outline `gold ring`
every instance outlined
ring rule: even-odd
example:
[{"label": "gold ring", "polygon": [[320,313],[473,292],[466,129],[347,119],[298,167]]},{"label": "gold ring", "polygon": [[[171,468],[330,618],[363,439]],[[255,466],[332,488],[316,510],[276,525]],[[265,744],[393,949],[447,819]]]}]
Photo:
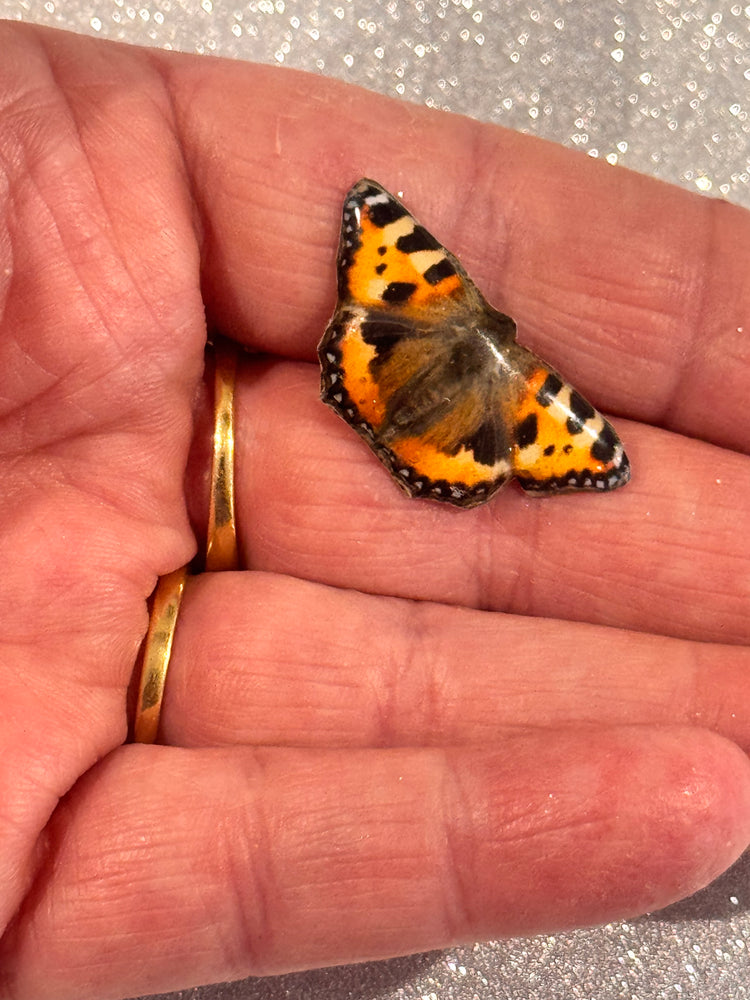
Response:
[{"label": "gold ring", "polygon": [[187,567],[183,567],[167,575],[160,577],[152,598],[152,605],[148,629],[143,647],[143,659],[134,724],[134,742],[145,743],[154,743],[157,735],[167,672],[171,654],[175,629],[187,573]]},{"label": "gold ring", "polygon": [[239,563],[235,511],[234,470],[234,397],[238,356],[237,347],[230,341],[219,339],[214,343],[215,368],[214,383],[214,420],[213,447],[205,567],[207,571],[237,570]]}]

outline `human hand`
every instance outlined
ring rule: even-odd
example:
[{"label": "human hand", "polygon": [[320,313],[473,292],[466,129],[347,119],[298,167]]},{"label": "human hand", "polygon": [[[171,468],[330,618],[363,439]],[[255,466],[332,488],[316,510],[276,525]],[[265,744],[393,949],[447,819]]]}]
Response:
[{"label": "human hand", "polygon": [[[657,908],[704,885],[737,857],[750,838],[748,587],[750,469],[747,457],[748,214],[511,133],[294,73],[128,48],[7,24],[0,26],[0,401],[1,658],[0,849],[3,927],[0,997],[93,1000],[439,947],[459,941],[584,925]],[[633,465],[633,482],[613,495],[528,499],[512,485],[483,508],[459,512],[405,498],[354,434],[319,402],[315,347],[333,306],[335,253],[342,196],[361,174],[381,179],[463,262],[488,299],[519,321],[521,341],[564,372],[595,404],[612,411]],[[253,572],[207,574],[190,581],[180,613],[162,715],[162,746],[126,745],[126,699],[156,577],[191,559],[205,516],[204,303],[210,326],[248,346],[236,392],[238,518],[244,562]]]}]

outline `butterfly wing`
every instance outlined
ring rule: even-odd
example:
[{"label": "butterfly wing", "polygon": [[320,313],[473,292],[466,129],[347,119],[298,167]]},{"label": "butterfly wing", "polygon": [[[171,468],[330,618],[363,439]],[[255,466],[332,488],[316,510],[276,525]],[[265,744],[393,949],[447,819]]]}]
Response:
[{"label": "butterfly wing", "polygon": [[610,490],[629,480],[629,464],[614,429],[592,406],[533,354],[515,343],[515,323],[487,303],[457,260],[380,185],[365,178],[351,188],[344,205],[338,260],[339,303],[319,346],[322,399],[361,435],[407,493],[469,507],[483,503],[515,474],[523,488],[534,495],[586,489]]},{"label": "butterfly wing", "polygon": [[619,438],[613,427],[580,393],[526,349],[515,344],[512,353],[515,365],[525,373],[524,391],[517,407],[513,471],[523,489],[537,496],[582,490],[612,490],[628,482],[630,477],[630,465]]},{"label": "butterfly wing", "polygon": [[344,203],[338,261],[339,299],[378,309],[391,307],[396,311],[422,320],[427,312],[448,314],[475,307],[482,298],[456,258],[447,251],[426,229],[417,222],[397,199],[374,181],[362,179],[350,191]]},{"label": "butterfly wing", "polygon": [[367,441],[403,489],[411,495],[446,500],[460,506],[472,506],[487,499],[510,477],[513,446],[502,396],[495,390],[492,360],[497,347],[486,338],[477,337],[476,316],[493,316],[493,340],[512,342],[516,330],[511,320],[490,309],[457,260],[408,213],[401,203],[373,181],[362,180],[350,192],[345,202],[338,262],[339,305],[318,348],[322,371],[322,397]]}]

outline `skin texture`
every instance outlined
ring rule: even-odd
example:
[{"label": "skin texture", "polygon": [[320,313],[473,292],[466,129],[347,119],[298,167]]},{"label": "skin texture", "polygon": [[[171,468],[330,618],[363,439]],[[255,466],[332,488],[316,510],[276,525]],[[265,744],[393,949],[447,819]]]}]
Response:
[{"label": "skin texture", "polygon": [[[528,138],[286,71],[151,52],[6,23],[0,26],[0,541],[0,1000],[103,1000],[245,976],[395,955],[485,937],[587,925],[656,909],[705,885],[738,857],[750,840],[750,652],[750,468],[749,214]],[[612,413],[633,465],[633,482],[612,495],[536,500],[510,486],[485,507],[461,512],[406,499],[353,433],[319,402],[315,347],[335,302],[334,266],[342,195],[363,174],[404,195],[412,211],[459,257],[489,300],[518,320],[521,341],[565,373],[594,404]],[[127,745],[127,696],[156,578],[193,557],[205,523],[208,396],[201,378],[207,324],[247,346],[237,389],[238,517],[244,563],[254,571],[206,575],[189,583],[178,625],[162,717],[162,747]]]}]

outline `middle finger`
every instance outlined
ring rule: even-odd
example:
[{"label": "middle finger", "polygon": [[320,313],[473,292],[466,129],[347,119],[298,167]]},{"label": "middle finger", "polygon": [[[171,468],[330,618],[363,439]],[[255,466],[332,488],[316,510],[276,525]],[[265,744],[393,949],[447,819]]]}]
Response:
[{"label": "middle finger", "polygon": [[244,363],[237,392],[237,435],[238,519],[246,566],[366,591],[532,615],[571,619],[703,640],[737,643],[750,641],[750,621],[746,613],[750,592],[750,459],[732,451],[634,422],[616,422],[634,469],[631,483],[612,494],[527,498],[513,483],[483,507],[467,511],[405,497],[362,441],[318,400],[318,369],[305,363]]}]

